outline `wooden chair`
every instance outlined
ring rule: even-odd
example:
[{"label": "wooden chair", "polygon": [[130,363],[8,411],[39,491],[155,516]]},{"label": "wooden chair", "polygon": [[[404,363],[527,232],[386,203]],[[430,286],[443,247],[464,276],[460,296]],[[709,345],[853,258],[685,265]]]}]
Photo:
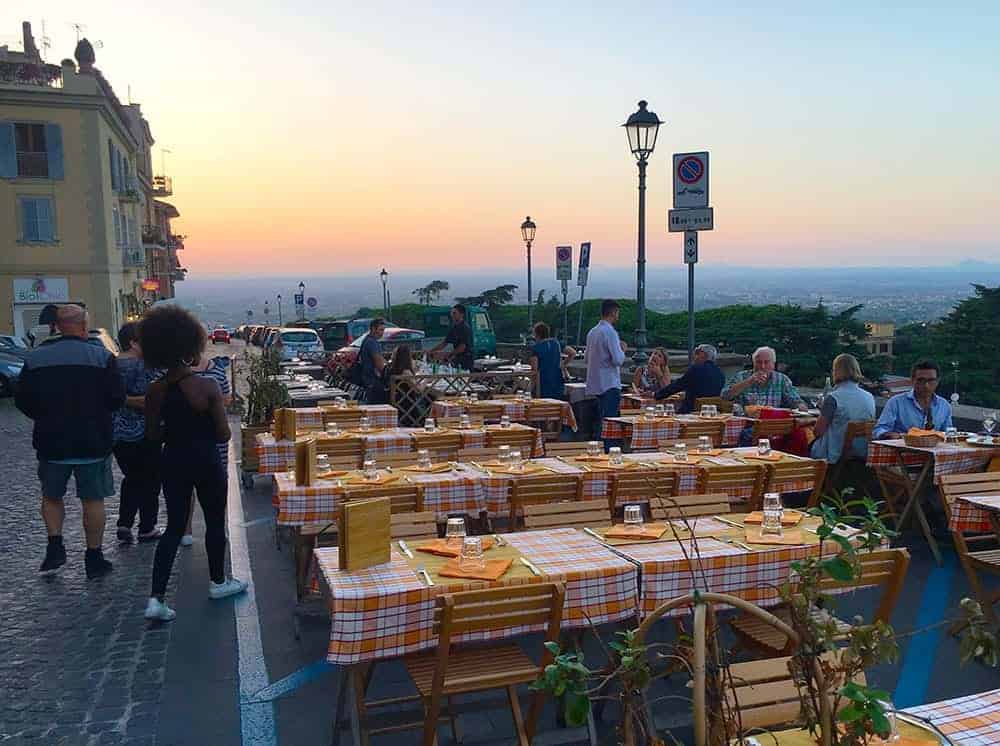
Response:
[{"label": "wooden chair", "polygon": [[[872,621],[888,622],[899,598],[910,558],[908,551],[904,547],[858,554],[860,572],[857,578],[848,582],[838,582],[824,575],[819,587],[826,592],[875,586],[882,587],[882,595]],[[763,623],[756,617],[741,614],[731,620],[730,624],[736,636],[739,645],[759,652],[767,656],[789,654],[794,646],[793,642],[777,628]],[[846,634],[851,625],[835,617],[826,610],[816,609],[813,613],[818,617],[832,620],[842,634]],[[770,610],[777,617],[790,625],[790,613],[786,606]]]},{"label": "wooden chair", "polygon": [[699,413],[703,405],[712,405],[716,406],[719,413],[731,413],[733,409],[733,403],[720,397],[700,397],[695,399],[694,410],[695,414]]},{"label": "wooden chair", "polygon": [[729,499],[726,494],[711,494],[678,495],[667,498],[655,498],[650,501],[651,516],[653,521],[659,522],[684,518],[694,518],[702,516],[710,516],[729,513],[731,509]]},{"label": "wooden chair", "polygon": [[386,485],[372,484],[354,485],[347,486],[346,499],[351,500],[386,497],[390,498],[391,513],[416,513],[423,512],[423,490],[422,485],[402,482],[396,482]]},{"label": "wooden chair", "polygon": [[[1000,592],[991,595],[985,591],[979,576],[981,572],[1000,577],[1000,551],[997,547],[997,536],[995,532],[985,533],[964,532],[952,530],[952,534],[958,556],[974,594],[988,618],[993,622],[996,618],[993,607],[1000,599]],[[981,473],[951,474],[941,476],[940,488],[947,517],[950,522],[954,502],[958,497],[980,495],[1000,495],[1000,472],[983,472]]]},{"label": "wooden chair", "polygon": [[664,468],[650,469],[642,469],[624,470],[611,473],[610,486],[608,493],[608,507],[612,516],[616,515],[619,506],[626,503],[648,503],[655,498],[670,497],[677,494],[679,483],[679,475],[676,471]]},{"label": "wooden chair", "polygon": [[720,447],[723,441],[725,426],[724,420],[703,420],[695,422],[682,422],[680,426],[680,434],[682,439],[698,441],[701,436],[710,436],[713,447]]},{"label": "wooden chair", "polygon": [[418,459],[418,455],[416,451],[402,453],[385,453],[374,456],[376,462],[379,467],[396,467],[411,466],[416,464]]},{"label": "wooden chair", "polygon": [[523,506],[524,526],[525,530],[533,530],[555,528],[580,528],[607,525],[611,519],[608,513],[608,503],[602,499],[597,500],[544,503]]},{"label": "wooden chair", "polygon": [[754,420],[752,432],[752,439],[755,444],[758,440],[786,436],[792,433],[796,426],[795,420],[791,418],[785,418],[781,419],[762,419]]},{"label": "wooden chair", "polygon": [[391,515],[391,539],[396,540],[412,540],[433,539],[438,537],[438,527],[435,512],[407,512],[405,513],[395,513]]},{"label": "wooden chair", "polygon": [[537,431],[533,428],[518,427],[506,429],[496,428],[487,431],[487,444],[491,447],[498,447],[502,445],[508,445],[513,450],[520,450],[523,457],[528,458],[533,454]]},{"label": "wooden chair", "polygon": [[865,460],[853,456],[853,445],[856,439],[863,438],[866,443],[866,451],[871,442],[875,420],[867,420],[863,421],[852,421],[848,423],[845,433],[840,460],[831,466],[827,471],[828,484],[830,488],[836,488],[844,471],[854,465],[867,469]]},{"label": "wooden chair", "polygon": [[[467,406],[467,412],[472,416],[485,422],[499,422],[503,414],[504,406],[497,404],[475,404]],[[503,397],[493,397],[496,398],[505,398]],[[513,396],[508,398],[514,398]]]},{"label": "wooden chair", "polygon": [[544,444],[546,456],[561,456],[565,457],[581,455],[587,453],[587,443],[582,441],[568,441],[564,442],[556,441],[549,441]]},{"label": "wooden chair", "polygon": [[[759,505],[762,498],[765,471],[762,464],[741,466],[699,467],[698,472],[697,489],[698,493],[723,493],[729,496],[730,504],[737,503],[744,507],[748,505]],[[740,498],[734,496],[737,492],[749,488],[750,494],[745,502]]]},{"label": "wooden chair", "polygon": [[487,461],[495,459],[499,451],[499,447],[483,447],[481,448],[463,448],[458,451],[457,458],[458,461],[467,463],[473,461]]},{"label": "wooden chair", "polygon": [[364,413],[358,407],[347,407],[343,408],[329,407],[323,409],[323,419],[324,427],[332,423],[336,423],[341,429],[356,429],[360,424],[360,420]]},{"label": "wooden chair", "polygon": [[530,403],[526,408],[526,418],[527,423],[539,428],[542,432],[544,441],[557,441],[562,427],[562,404],[555,402],[536,401]]},{"label": "wooden chair", "polygon": [[364,440],[359,437],[335,438],[324,438],[320,437],[316,439],[317,454],[326,454],[332,462],[335,459],[340,460],[355,459],[355,466],[360,465],[364,448]]},{"label": "wooden chair", "polygon": [[558,641],[565,590],[561,583],[534,583],[458,593],[447,593],[438,597],[434,625],[438,638],[436,651],[405,657],[403,662],[424,703],[423,746],[436,746],[438,722],[442,714],[443,700],[452,696],[501,688],[506,690],[520,746],[531,744],[544,696],[540,691],[533,694],[527,721],[523,719],[516,686],[534,682],[552,661],[552,655],[543,646],[538,664],[532,661],[516,642],[462,647],[455,643],[463,636],[487,636],[490,632],[525,626],[545,627],[545,643]]},{"label": "wooden chair", "polygon": [[523,508],[529,505],[575,501],[583,501],[583,482],[582,475],[554,474],[539,475],[513,479],[510,495],[509,530],[515,530],[518,516],[522,514]]},{"label": "wooden chair", "polygon": [[450,459],[456,458],[461,446],[461,436],[458,432],[450,431],[428,433],[416,431],[412,434],[414,450],[426,449],[435,452],[448,453]]},{"label": "wooden chair", "polygon": [[328,461],[332,470],[353,470],[358,468],[360,464],[358,457],[351,455],[345,456],[329,456]]},{"label": "wooden chair", "polygon": [[[462,424],[462,415],[457,416],[449,416],[437,418],[436,423],[439,427],[448,428],[459,428]],[[483,417],[478,416],[469,416],[469,422],[474,427],[482,427],[484,423]]]},{"label": "wooden chair", "polygon": [[[762,494],[770,492],[779,492],[776,486],[784,483],[796,481],[806,482],[811,481],[813,485],[807,503],[808,508],[816,507],[819,503],[823,493],[827,464],[824,460],[802,460],[794,459],[771,464],[765,464],[765,476]],[[757,510],[761,508],[761,504],[751,504],[751,510]]]},{"label": "wooden chair", "polygon": [[677,438],[679,439],[665,440],[658,441],[656,450],[660,451],[669,452],[677,445],[682,444],[686,446],[689,452],[698,447],[700,440],[697,438],[689,438],[691,439]]}]

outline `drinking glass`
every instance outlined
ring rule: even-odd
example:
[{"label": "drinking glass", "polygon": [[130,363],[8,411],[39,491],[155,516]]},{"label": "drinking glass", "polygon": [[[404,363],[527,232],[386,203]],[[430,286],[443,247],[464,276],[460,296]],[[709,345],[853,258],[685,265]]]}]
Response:
[{"label": "drinking glass", "polygon": [[360,430],[363,432],[367,432],[371,426],[371,421],[369,416],[365,415],[360,418],[359,423]]},{"label": "drinking glass", "polygon": [[447,519],[446,530],[446,541],[448,545],[461,545],[466,535],[465,519],[461,517],[451,517]]},{"label": "drinking glass", "polygon": [[509,457],[511,466],[515,468],[520,468],[523,466],[521,450],[517,449],[510,451]]},{"label": "drinking glass", "polygon": [[589,456],[598,457],[603,453],[603,444],[599,441],[589,441],[587,445],[587,453]]},{"label": "drinking glass", "polygon": [[718,410],[718,406],[716,405],[709,405],[710,409],[710,416],[713,417],[717,417],[719,413]]},{"label": "drinking glass", "polygon": [[685,443],[677,443],[674,448],[675,451],[674,456],[675,461],[681,462],[685,462],[688,460],[687,447]]},{"label": "drinking glass", "polygon": [[653,419],[656,413],[654,406],[647,406],[644,411],[646,419]]},{"label": "drinking glass", "polygon": [[339,398],[334,401],[334,406],[339,409],[344,409],[347,405],[347,400],[343,398]]},{"label": "drinking glass", "polygon": [[509,415],[502,415],[500,420],[500,424],[502,428],[509,428],[511,423]]},{"label": "drinking glass", "polygon": [[676,414],[676,410],[675,405],[671,403],[666,403],[668,404],[663,405],[664,409],[664,417],[674,417]]},{"label": "drinking glass", "polygon": [[758,454],[764,456],[770,454],[771,450],[771,444],[769,439],[765,438],[758,439],[757,449],[758,447]]},{"label": "drinking glass", "polygon": [[665,414],[665,407],[661,404],[657,404],[654,409],[654,416],[662,418]]},{"label": "drinking glass", "polygon": [[498,461],[502,464],[509,464],[511,455],[511,450],[509,445],[500,445],[498,451]]},{"label": "drinking glass", "polygon": [[459,568],[465,570],[472,570],[483,569],[485,566],[485,562],[481,537],[477,536],[465,536],[462,541],[461,551],[459,559]]},{"label": "drinking glass", "polygon": [[620,447],[612,447],[609,451],[609,464],[618,466],[623,464],[623,459],[622,452]]},{"label": "drinking glass", "polygon": [[331,436],[338,436],[340,433],[340,429],[339,424],[335,422],[330,422],[332,423],[327,424],[326,429],[327,434]]},{"label": "drinking glass", "polygon": [[330,465],[329,456],[326,454],[318,454],[317,457],[316,468],[317,466],[317,472],[324,473],[330,470]]},{"label": "drinking glass", "polygon": [[432,464],[430,455],[429,450],[425,449],[418,449],[418,466],[422,468],[430,468]]},{"label": "drinking glass", "polygon": [[624,522],[626,529],[630,530],[641,531],[643,524],[643,511],[641,505],[633,504],[629,504],[624,506]]},{"label": "drinking glass", "polygon": [[372,480],[377,479],[378,475],[377,464],[375,459],[366,459],[363,463],[363,472],[365,479]]},{"label": "drinking glass", "polygon": [[761,526],[761,534],[782,535],[782,530],[781,521],[783,509],[780,493],[765,493],[763,500],[763,518]]},{"label": "drinking glass", "polygon": [[983,421],[983,427],[985,432],[990,436],[992,436],[998,420],[998,413],[992,410],[986,412]]},{"label": "drinking glass", "polygon": [[471,419],[469,415],[463,414],[460,419],[460,426],[463,428],[467,428],[471,427]]},{"label": "drinking glass", "polygon": [[957,428],[953,427],[948,427],[946,430],[946,441],[950,443],[956,442],[958,439],[958,433]]},{"label": "drinking glass", "polygon": [[711,417],[711,405],[702,405],[700,411],[700,417]]},{"label": "drinking glass", "polygon": [[708,436],[699,436],[699,444],[698,448],[699,452],[704,453],[711,451],[711,438]]},{"label": "drinking glass", "polygon": [[295,485],[296,475],[294,464],[289,464],[287,471],[287,476],[290,481]]},{"label": "drinking glass", "polygon": [[433,417],[427,417],[425,421],[425,432],[429,433],[434,432],[436,428],[436,423]]}]

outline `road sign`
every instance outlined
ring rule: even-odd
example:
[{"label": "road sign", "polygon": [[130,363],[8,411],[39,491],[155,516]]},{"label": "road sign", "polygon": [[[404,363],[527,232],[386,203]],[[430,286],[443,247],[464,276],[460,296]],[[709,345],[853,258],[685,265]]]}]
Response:
[{"label": "road sign", "polygon": [[298,306],[303,305],[304,301],[304,294],[300,293],[295,293],[293,297],[294,305]]},{"label": "road sign", "polygon": [[309,297],[306,301],[306,303],[310,309],[315,309],[318,304],[317,298],[313,297]]},{"label": "road sign", "polygon": [[709,161],[709,152],[679,153],[673,155],[673,202],[674,208],[707,208],[709,203],[709,179],[708,175]]},{"label": "road sign", "polygon": [[677,232],[713,230],[714,226],[714,220],[713,207],[695,209],[693,208],[668,210],[668,232]]},{"label": "road sign", "polygon": [[686,231],[684,235],[684,263],[689,264],[694,264],[698,262],[698,233],[695,231]]},{"label": "road sign", "polygon": [[572,246],[556,246],[556,267],[557,271],[556,280],[568,280],[572,279]]},{"label": "road sign", "polygon": [[586,286],[588,280],[591,242],[581,243],[577,277],[577,285],[581,287]]}]

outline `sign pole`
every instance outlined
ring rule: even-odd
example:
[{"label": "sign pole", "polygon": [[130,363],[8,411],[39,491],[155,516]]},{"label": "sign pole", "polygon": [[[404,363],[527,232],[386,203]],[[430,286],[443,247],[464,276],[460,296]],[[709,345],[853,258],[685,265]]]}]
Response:
[{"label": "sign pole", "polygon": [[579,347],[582,333],[582,326],[583,306],[585,285],[580,285],[580,294],[578,314],[578,325],[576,337],[576,343]]},{"label": "sign pole", "polygon": [[692,364],[695,344],[694,289],[695,265],[698,261],[698,231],[714,229],[714,210],[709,205],[709,153],[705,151],[687,153],[674,153],[673,158],[673,209],[668,211],[668,232],[684,232],[684,251],[683,260],[688,266],[688,360]]},{"label": "sign pole", "polygon": [[695,344],[695,327],[694,304],[694,284],[695,264],[691,262],[688,266],[688,352],[689,365],[693,362],[693,356]]},{"label": "sign pole", "polygon": [[[580,296],[578,312],[578,325],[576,337],[576,343],[579,347],[582,331],[582,322],[584,294],[589,274],[589,266],[591,246],[591,242],[586,242],[581,244],[577,279],[577,283],[580,287]],[[568,344],[568,333],[566,343]]]},{"label": "sign pole", "polygon": [[563,343],[568,344],[568,311],[567,302],[568,280],[564,279],[562,281],[563,311]]}]

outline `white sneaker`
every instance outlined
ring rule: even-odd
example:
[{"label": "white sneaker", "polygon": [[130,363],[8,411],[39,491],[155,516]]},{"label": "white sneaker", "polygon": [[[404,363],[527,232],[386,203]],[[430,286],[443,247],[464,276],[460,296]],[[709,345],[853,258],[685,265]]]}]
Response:
[{"label": "white sneaker", "polygon": [[229,578],[222,583],[218,584],[210,581],[209,595],[211,599],[217,600],[242,593],[246,591],[249,585],[245,582],[234,578]]},{"label": "white sneaker", "polygon": [[192,534],[186,534],[182,536],[180,541],[180,545],[185,547],[189,547],[193,545],[194,541]]},{"label": "white sneaker", "polygon": [[176,616],[176,612],[163,602],[152,596],[148,601],[144,616],[147,620],[172,621]]}]

